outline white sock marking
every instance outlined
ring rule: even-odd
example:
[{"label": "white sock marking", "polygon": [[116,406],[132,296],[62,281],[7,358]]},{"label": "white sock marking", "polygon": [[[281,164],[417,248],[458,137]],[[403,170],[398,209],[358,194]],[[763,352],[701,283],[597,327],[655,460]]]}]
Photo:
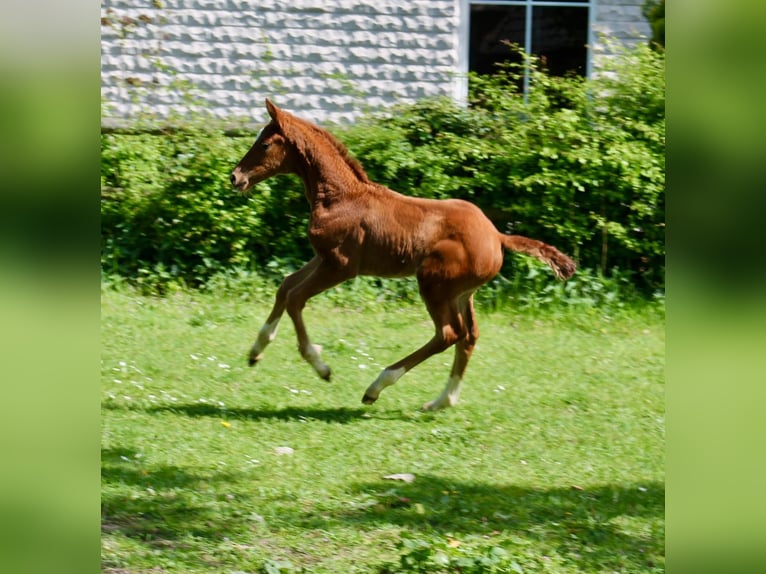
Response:
[{"label": "white sock marking", "polygon": [[444,389],[438,398],[423,405],[423,410],[427,411],[436,410],[457,404],[459,397],[462,380],[462,378],[457,376],[450,376]]},{"label": "white sock marking", "polygon": [[377,378],[368,388],[365,394],[368,397],[377,399],[381,391],[385,388],[394,384],[405,374],[406,371],[403,367],[398,369],[384,369]]},{"label": "white sock marking", "polygon": [[280,319],[277,319],[271,323],[265,323],[260,330],[256,341],[252,348],[251,355],[257,360],[259,360],[264,350],[276,337],[277,332]]},{"label": "white sock marking", "polygon": [[312,366],[319,375],[324,378],[328,376],[330,369],[320,358],[322,346],[310,343],[308,347],[302,353],[304,357]]}]

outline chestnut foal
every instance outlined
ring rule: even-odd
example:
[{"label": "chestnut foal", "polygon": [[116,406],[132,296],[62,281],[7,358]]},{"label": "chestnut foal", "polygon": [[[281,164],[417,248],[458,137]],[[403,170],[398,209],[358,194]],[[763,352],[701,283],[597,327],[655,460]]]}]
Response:
[{"label": "chestnut foal", "polygon": [[440,396],[422,406],[424,410],[435,410],[456,404],[465,370],[479,335],[473,301],[473,293],[499,273],[506,249],[530,255],[548,264],[559,279],[568,279],[576,271],[574,262],[555,248],[539,241],[521,236],[501,234],[477,206],[459,199],[436,200],[404,196],[370,180],[360,164],[350,156],[344,145],[326,130],[282,110],[266,98],[266,107],[271,120],[259,133],[253,145],[232,172],[230,179],[233,186],[242,192],[273,175],[295,173],[302,179],[311,211],[308,236],[316,255],[299,270],[286,277],[278,290],[274,306],[248,355],[251,366],[262,359],[265,348],[274,340],[279,322],[285,309],[294,323],[300,352],[322,378],[329,381],[331,370],[320,358],[321,347],[310,342],[302,316],[302,309],[310,298],[344,281],[359,275],[390,277],[416,276],[421,296],[435,325],[435,333],[427,343],[404,358],[386,367],[367,389],[362,400],[366,405],[375,402],[383,389],[393,384],[408,371],[428,358],[455,345],[455,357],[447,384]]}]

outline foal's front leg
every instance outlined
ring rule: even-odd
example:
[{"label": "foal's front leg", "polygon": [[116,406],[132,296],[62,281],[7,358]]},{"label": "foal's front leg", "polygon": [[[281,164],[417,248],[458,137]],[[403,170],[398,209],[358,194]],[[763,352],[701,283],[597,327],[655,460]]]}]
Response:
[{"label": "foal's front leg", "polygon": [[284,279],[277,292],[274,305],[271,312],[266,321],[260,330],[256,340],[250,351],[248,361],[250,366],[253,366],[262,359],[264,350],[276,337],[279,322],[285,310],[287,295],[292,289],[308,277],[321,262],[320,257],[315,257],[297,271],[289,275]]},{"label": "foal's front leg", "polygon": [[290,316],[294,324],[300,352],[304,359],[309,362],[321,378],[329,381],[331,373],[330,368],[320,359],[321,347],[312,343],[309,339],[302,316],[302,311],[308,299],[353,276],[348,270],[334,267],[325,263],[319,256],[315,257],[299,270],[286,278],[278,290],[274,306],[266,322],[260,331],[257,339],[250,352],[250,364],[253,365],[261,359],[265,348],[275,337],[278,324],[285,309]]},{"label": "foal's front leg", "polygon": [[321,346],[311,343],[306,330],[302,315],[302,311],[307,301],[312,297],[336,285],[353,276],[347,268],[341,268],[329,265],[321,259],[301,281],[289,290],[286,295],[285,308],[294,325],[298,342],[298,347],[302,356],[314,369],[321,378],[330,381],[331,369],[320,358]]}]

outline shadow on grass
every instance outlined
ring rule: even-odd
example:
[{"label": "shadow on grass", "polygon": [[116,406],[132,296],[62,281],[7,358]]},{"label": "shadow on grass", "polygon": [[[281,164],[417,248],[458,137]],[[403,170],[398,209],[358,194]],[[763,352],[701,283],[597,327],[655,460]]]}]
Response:
[{"label": "shadow on grass", "polygon": [[356,420],[370,418],[369,411],[362,408],[314,408],[292,407],[250,409],[252,408],[225,408],[212,405],[193,403],[195,404],[167,405],[144,409],[149,413],[172,413],[192,417],[211,417],[229,419],[240,419],[256,421],[263,420],[304,421],[317,421],[329,423],[346,424]]},{"label": "shadow on grass", "polygon": [[[480,481],[457,481],[434,475],[419,475],[412,484],[385,480],[350,484],[347,499],[310,508],[285,501],[278,518],[269,524],[274,537],[282,528],[332,532],[341,529],[369,531],[395,526],[424,539],[474,537],[490,546],[503,545],[512,553],[559,557],[568,567],[581,571],[662,571],[664,564],[664,485],[656,482],[561,488],[540,488],[490,484]],[[240,488],[243,477],[235,473],[166,464],[145,466],[135,450],[115,448],[102,450],[102,481],[106,487],[102,497],[102,532],[129,537],[190,566],[221,567],[225,564],[199,550],[206,541],[220,542],[226,538],[251,534],[261,518],[244,511],[257,505],[248,490]],[[193,416],[212,416],[195,408]]]},{"label": "shadow on grass", "polygon": [[[229,510],[237,504],[227,499],[221,501],[202,494],[211,485],[236,482],[240,478],[230,473],[191,470],[171,465],[143,465],[140,455],[128,448],[102,449],[101,458],[101,475],[104,488],[101,500],[101,529],[103,534],[116,534],[137,540],[158,551],[175,555],[179,561],[189,561],[199,567],[199,559],[189,549],[197,545],[199,539],[219,541],[244,530],[246,521],[244,517]],[[115,566],[106,558],[103,567]],[[219,565],[203,560],[209,567]]]},{"label": "shadow on grass", "polygon": [[[521,545],[512,552],[525,553],[524,543],[537,555],[557,555],[568,566],[579,571],[661,571],[664,564],[664,484],[655,481],[575,487],[545,488],[488,483],[480,479],[461,481],[438,475],[418,475],[413,483],[381,480],[348,484],[345,498],[311,508],[284,501],[278,519],[269,525],[275,537],[281,527],[332,532],[339,529],[372,530],[395,526],[423,539],[474,536],[486,538],[486,545]],[[195,564],[200,560],[195,539],[219,540],[251,532],[255,525],[244,509],[253,507],[253,499],[239,485],[243,477],[231,472],[161,464],[144,465],[138,453],[126,447],[102,450],[102,480],[106,488],[102,500],[102,531],[132,538],[155,549],[174,554],[179,561]],[[363,408],[296,408],[226,409],[204,404],[154,406],[141,411],[192,417],[240,418],[252,420],[314,420],[331,424],[346,424],[380,416]],[[232,491],[237,493],[233,500],[224,499]],[[206,568],[222,566],[205,563]]]},{"label": "shadow on grass", "polygon": [[348,424],[353,422],[373,419],[394,420],[416,420],[413,414],[400,410],[378,411],[367,408],[350,408],[346,407],[332,408],[300,407],[231,408],[202,403],[180,404],[171,404],[148,407],[129,405],[117,405],[109,401],[104,401],[102,408],[113,410],[123,410],[144,412],[150,414],[158,414],[167,413],[191,417],[208,417],[224,419],[238,419],[254,421],[263,421],[274,420],[300,422],[314,421],[335,424]]},{"label": "shadow on grass", "polygon": [[444,537],[474,535],[485,536],[490,547],[494,536],[532,541],[547,554],[557,554],[581,571],[647,571],[662,568],[664,563],[664,484],[656,482],[599,486],[582,489],[578,487],[546,489],[490,485],[479,482],[458,482],[434,476],[420,476],[411,484],[386,481],[356,484],[353,488],[357,501],[349,511],[334,516],[305,514],[294,518],[306,528],[330,528],[336,522],[367,528],[383,525],[397,525],[416,535]]}]

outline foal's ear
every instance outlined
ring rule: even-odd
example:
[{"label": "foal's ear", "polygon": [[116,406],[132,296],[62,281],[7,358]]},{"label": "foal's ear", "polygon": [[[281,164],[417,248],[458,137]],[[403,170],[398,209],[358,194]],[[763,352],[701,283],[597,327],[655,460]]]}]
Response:
[{"label": "foal's ear", "polygon": [[265,101],[266,107],[268,112],[270,116],[274,121],[278,121],[277,117],[281,110],[275,105],[271,101],[267,96]]}]

